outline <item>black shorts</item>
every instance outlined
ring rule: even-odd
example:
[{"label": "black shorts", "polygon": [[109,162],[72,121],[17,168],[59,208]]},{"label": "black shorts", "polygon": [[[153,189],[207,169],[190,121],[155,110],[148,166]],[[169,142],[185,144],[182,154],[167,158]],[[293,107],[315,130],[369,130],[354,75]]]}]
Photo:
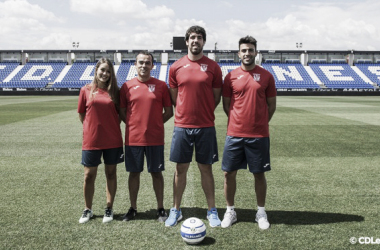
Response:
[{"label": "black shorts", "polygon": [[104,164],[109,165],[116,165],[116,164],[124,162],[124,156],[123,147],[119,147],[121,148],[115,148],[99,150],[82,150],[82,160],[81,164],[87,167],[96,167],[102,163],[101,160],[102,154],[103,156]]},{"label": "black shorts", "polygon": [[192,160],[193,151],[195,146],[195,158],[198,163],[203,164],[212,164],[218,161],[218,153],[216,135],[215,127],[201,128],[186,128],[174,127],[174,130],[172,140],[170,156],[170,160],[177,163],[190,163]]},{"label": "black shorts", "polygon": [[238,137],[226,136],[225,144],[222,163],[222,170],[228,172],[229,172],[241,169],[247,169],[247,165],[248,163],[250,173],[260,173],[265,172],[271,170],[270,161],[270,142],[269,137],[259,138],[244,138]]},{"label": "black shorts", "polygon": [[127,172],[142,172],[144,164],[144,153],[147,161],[147,168],[149,173],[154,172],[161,172],[165,170],[164,159],[164,145],[159,145],[157,146],[125,146],[125,164]]}]

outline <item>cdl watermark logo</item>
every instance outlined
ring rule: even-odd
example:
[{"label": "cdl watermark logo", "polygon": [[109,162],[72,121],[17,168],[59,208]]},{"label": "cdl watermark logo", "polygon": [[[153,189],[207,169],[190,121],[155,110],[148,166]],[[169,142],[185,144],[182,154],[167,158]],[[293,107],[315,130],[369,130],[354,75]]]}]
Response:
[{"label": "cdl watermark logo", "polygon": [[357,238],[355,237],[351,237],[350,239],[350,243],[353,244],[357,244],[355,243],[362,244],[376,244],[380,245],[380,238],[368,237],[361,237]]}]

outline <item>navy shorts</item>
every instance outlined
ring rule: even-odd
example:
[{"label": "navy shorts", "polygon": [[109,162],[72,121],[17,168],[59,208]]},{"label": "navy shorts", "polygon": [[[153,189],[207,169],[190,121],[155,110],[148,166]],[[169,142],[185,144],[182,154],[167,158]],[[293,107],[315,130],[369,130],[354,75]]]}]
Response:
[{"label": "navy shorts", "polygon": [[160,172],[165,170],[164,161],[164,145],[159,145],[157,146],[125,146],[125,164],[127,172],[142,172],[144,164],[144,153],[147,161],[147,168],[149,173],[154,172]]},{"label": "navy shorts", "polygon": [[124,156],[123,147],[119,147],[121,148],[115,148],[99,150],[82,150],[82,160],[81,164],[87,167],[96,167],[102,163],[101,160],[102,154],[103,156],[104,164],[109,165],[116,165],[116,164],[124,162]]},{"label": "navy shorts", "polygon": [[222,162],[222,170],[228,172],[229,172],[241,169],[247,169],[247,165],[248,163],[250,173],[260,173],[265,172],[271,170],[270,161],[270,142],[269,137],[259,138],[244,138],[238,137],[226,136],[225,144]]},{"label": "navy shorts", "polygon": [[215,127],[201,128],[186,128],[174,127],[171,147],[170,158],[171,162],[182,163],[191,163],[194,149],[195,146],[195,159],[198,163],[203,164],[212,164],[218,161],[218,153],[216,135]]}]

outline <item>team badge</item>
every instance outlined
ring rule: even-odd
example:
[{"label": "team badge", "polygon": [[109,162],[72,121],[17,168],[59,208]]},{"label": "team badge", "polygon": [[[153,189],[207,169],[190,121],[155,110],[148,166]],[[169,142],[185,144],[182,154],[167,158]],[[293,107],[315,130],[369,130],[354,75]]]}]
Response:
[{"label": "team badge", "polygon": [[205,71],[203,72],[207,71],[207,69],[208,65],[206,64],[201,64],[201,71]]},{"label": "team badge", "polygon": [[251,75],[253,75],[253,79],[256,81],[260,81],[260,74],[256,74],[254,73]]},{"label": "team badge", "polygon": [[155,92],[155,85],[153,84],[149,84],[148,87],[150,92]]}]

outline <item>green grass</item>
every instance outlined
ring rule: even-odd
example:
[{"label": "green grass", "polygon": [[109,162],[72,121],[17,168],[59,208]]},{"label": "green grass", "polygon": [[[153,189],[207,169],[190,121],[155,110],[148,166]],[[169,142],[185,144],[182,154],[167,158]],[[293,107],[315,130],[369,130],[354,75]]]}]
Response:
[{"label": "green grass", "polygon": [[[103,225],[102,220],[105,204],[105,185],[104,166],[99,167],[93,208],[96,218],[81,226],[78,221],[84,206],[82,190],[83,180],[83,168],[80,164],[82,130],[76,111],[78,97],[24,97],[6,96],[0,98],[0,249],[195,249],[200,248],[237,249],[373,249],[378,245],[351,245],[350,237],[369,237],[380,238],[379,200],[380,132],[380,97],[278,97],[278,108],[270,124],[272,169],[267,175],[268,187],[267,210],[271,228],[261,232],[254,220],[256,205],[252,175],[245,171],[239,171],[236,199],[238,222],[228,229],[207,227],[207,236],[200,246],[187,246],[180,237],[180,225],[173,228],[167,228],[155,220],[155,201],[151,178],[147,171],[143,171],[138,202],[138,218],[128,223],[121,222],[122,217],[129,207],[126,172],[122,163],[118,168],[118,189],[114,207],[115,221]],[[199,171],[193,162],[188,173],[188,182],[183,199],[182,206],[184,217],[199,217],[205,222],[206,202],[200,183]],[[225,210],[225,202],[223,194],[223,176],[219,161],[214,167],[216,201],[221,219]],[[168,210],[172,204],[172,179],[175,165],[167,160],[165,173],[165,206]],[[216,126],[221,160],[227,121],[220,105],[216,112]],[[166,157],[168,160],[173,123],[173,118],[166,125]]]}]

